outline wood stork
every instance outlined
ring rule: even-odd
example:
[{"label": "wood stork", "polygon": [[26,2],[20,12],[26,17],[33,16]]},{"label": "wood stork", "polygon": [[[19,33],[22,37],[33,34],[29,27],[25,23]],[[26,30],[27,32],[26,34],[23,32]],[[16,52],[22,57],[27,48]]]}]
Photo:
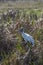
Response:
[{"label": "wood stork", "polygon": [[22,28],[18,31],[20,32],[22,36],[25,41],[25,42],[29,42],[33,45],[31,46],[34,46],[34,40],[32,36],[24,32],[23,28]]}]

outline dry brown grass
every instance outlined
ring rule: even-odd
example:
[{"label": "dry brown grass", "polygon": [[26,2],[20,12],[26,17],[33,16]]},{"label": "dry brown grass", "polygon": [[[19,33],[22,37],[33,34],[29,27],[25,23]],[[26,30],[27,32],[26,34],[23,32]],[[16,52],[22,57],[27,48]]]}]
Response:
[{"label": "dry brown grass", "polygon": [[35,2],[11,2],[1,3],[0,1],[0,9],[7,8],[42,8],[43,7],[43,3]]}]

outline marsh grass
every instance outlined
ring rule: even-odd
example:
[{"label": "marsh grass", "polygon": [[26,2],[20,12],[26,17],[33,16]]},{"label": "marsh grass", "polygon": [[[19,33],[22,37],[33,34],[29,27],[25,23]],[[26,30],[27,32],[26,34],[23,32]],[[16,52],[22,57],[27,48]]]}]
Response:
[{"label": "marsh grass", "polygon": [[[22,39],[21,35],[18,32],[15,31],[18,30],[22,27],[24,28],[25,32],[26,32],[32,35],[35,41],[36,46],[35,47],[33,51],[36,50],[40,53],[36,54],[37,52],[34,53],[36,54],[36,58],[38,56],[38,60],[36,59],[38,61],[39,65],[42,65],[43,64],[43,59],[42,56],[43,56],[42,48],[41,48],[41,52],[39,51],[39,49],[36,48],[39,48],[41,46],[43,47],[42,45],[42,42],[43,42],[43,29],[40,29],[42,27],[40,26],[40,28],[35,29],[35,24],[37,25],[36,23],[37,21],[35,21],[35,19],[32,17],[32,22],[31,21],[29,21],[29,17],[28,16],[30,16],[30,13],[31,15],[36,14],[38,16],[38,19],[40,18],[40,15],[41,15],[41,9],[35,10],[35,9],[22,9],[22,7],[20,8],[20,6],[22,5],[23,6],[22,4],[21,5],[19,4],[18,5],[20,5],[19,7],[19,9],[16,10],[19,10],[17,11],[17,15],[13,21],[13,23],[15,25],[15,23],[17,23],[19,19],[19,24],[18,27],[15,29],[13,28],[11,29],[11,32],[9,28],[10,27],[10,25],[13,25],[11,24],[12,18],[10,17],[7,18],[7,20],[4,20],[2,19],[2,23],[0,24],[5,25],[5,21],[7,25],[7,29],[9,30],[10,34],[8,33],[9,35],[6,36],[6,40],[8,36],[8,40],[7,41],[11,42],[11,41],[14,41],[13,43],[15,44],[16,47],[16,50],[14,46],[13,49],[10,53],[6,55],[6,52],[4,51],[1,53],[2,57],[3,57],[2,64],[1,65],[10,65],[11,63],[12,65],[16,65],[16,60],[18,58],[18,55],[20,56],[21,55],[22,56],[22,55],[25,55],[26,51],[25,48],[24,48],[25,46],[22,45],[25,43],[25,41],[23,41],[23,39]],[[36,65],[35,61],[32,61],[29,59],[29,61],[28,61],[30,65]],[[8,8],[7,9],[6,8],[1,10],[0,10],[0,13],[2,12],[3,13],[6,10],[8,12]],[[21,18],[25,18],[23,19],[23,22],[21,21],[20,16],[21,16]],[[16,38],[17,40],[16,43],[14,43],[16,41],[12,39]],[[32,57],[32,59],[34,60],[33,58],[33,55],[30,54],[31,55],[31,57],[28,56],[30,58]],[[10,5],[9,4],[6,5],[8,7],[9,6],[10,8],[11,4]],[[0,37],[1,39],[0,39],[0,42],[3,39]],[[34,32],[32,32],[34,28],[35,29]],[[5,33],[1,35],[7,35]],[[9,45],[9,43],[7,43],[7,45]],[[14,35],[16,36],[13,38]],[[39,43],[41,44],[38,46]],[[12,30],[14,31],[12,32]],[[16,4],[13,4],[16,5]],[[13,35],[13,36],[10,35]],[[36,42],[39,41],[39,42]],[[23,44],[20,43],[23,43]],[[27,45],[30,46],[30,45]],[[12,49],[12,46],[11,49]],[[14,8],[15,9],[15,7]],[[0,43],[0,44],[2,44]],[[6,44],[4,43],[4,44]],[[33,47],[31,46],[31,47]],[[27,4],[28,5],[28,4]],[[8,5],[8,6],[7,5]],[[18,6],[17,6],[18,7]],[[3,24],[2,23],[3,23]],[[37,27],[37,26],[36,26]],[[14,30],[13,29],[14,29]],[[11,37],[10,36],[11,36]],[[3,37],[4,38],[4,37]],[[39,55],[39,56],[38,55]]]}]

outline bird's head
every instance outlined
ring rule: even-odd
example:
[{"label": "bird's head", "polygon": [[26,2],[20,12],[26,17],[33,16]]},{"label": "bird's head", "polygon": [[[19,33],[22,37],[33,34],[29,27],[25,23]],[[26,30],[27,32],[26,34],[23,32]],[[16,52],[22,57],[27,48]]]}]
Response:
[{"label": "bird's head", "polygon": [[21,33],[21,35],[24,31],[24,29],[22,27],[20,30],[19,28],[19,33]]}]

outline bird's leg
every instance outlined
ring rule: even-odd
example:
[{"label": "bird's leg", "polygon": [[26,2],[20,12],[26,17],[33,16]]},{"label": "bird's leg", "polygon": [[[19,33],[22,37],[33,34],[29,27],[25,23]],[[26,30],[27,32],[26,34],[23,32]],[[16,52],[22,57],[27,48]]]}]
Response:
[{"label": "bird's leg", "polygon": [[27,42],[25,39],[24,39],[21,40],[23,41],[26,46]]},{"label": "bird's leg", "polygon": [[25,41],[25,48],[27,52],[29,48],[28,44],[29,43]]},{"label": "bird's leg", "polygon": [[29,48],[27,43],[23,38],[22,41],[22,45],[27,52]]},{"label": "bird's leg", "polygon": [[24,41],[23,37],[22,40],[23,41]]}]

